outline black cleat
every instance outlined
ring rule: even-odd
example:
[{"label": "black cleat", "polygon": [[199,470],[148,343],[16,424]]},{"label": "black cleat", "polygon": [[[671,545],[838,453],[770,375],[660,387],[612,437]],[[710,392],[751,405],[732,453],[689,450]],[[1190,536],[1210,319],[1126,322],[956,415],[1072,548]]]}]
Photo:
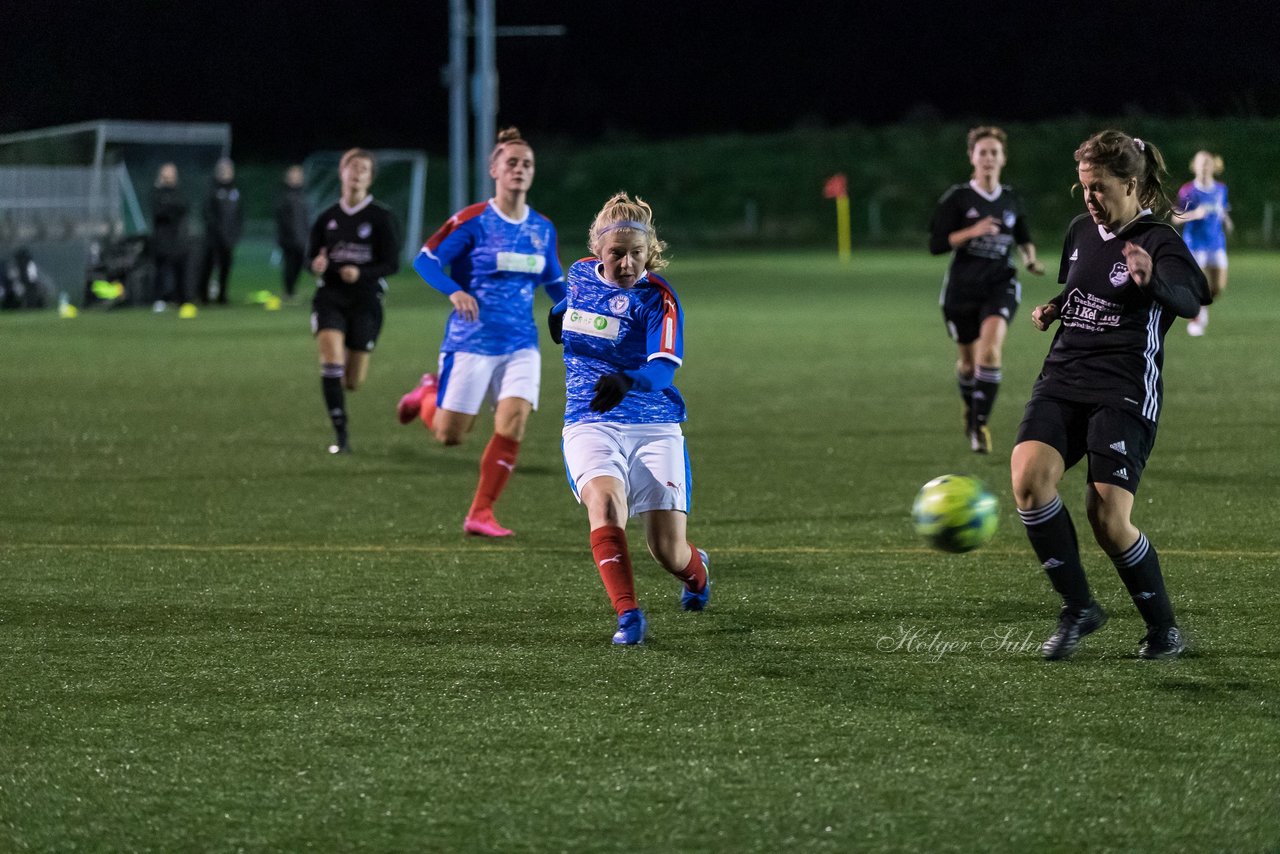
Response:
[{"label": "black cleat", "polygon": [[1107,622],[1108,616],[1096,601],[1080,611],[1064,605],[1061,610],[1057,629],[1042,645],[1041,650],[1042,656],[1048,660],[1062,660],[1071,656],[1083,637],[1101,628]]},{"label": "black cleat", "polygon": [[1175,626],[1160,628],[1150,628],[1139,645],[1138,656],[1143,659],[1153,660],[1178,658],[1185,651],[1186,645],[1179,629]]}]

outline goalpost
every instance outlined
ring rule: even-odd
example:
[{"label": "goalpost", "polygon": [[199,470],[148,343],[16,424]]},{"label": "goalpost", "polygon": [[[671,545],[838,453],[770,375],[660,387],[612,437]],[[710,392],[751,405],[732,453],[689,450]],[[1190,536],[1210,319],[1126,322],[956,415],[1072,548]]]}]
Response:
[{"label": "goalpost", "polygon": [[[229,124],[101,120],[0,135],[0,255],[11,255],[25,248],[57,290],[76,300],[83,289],[86,269],[108,240],[150,232],[150,188],[159,166],[169,161],[177,164],[181,183],[193,205],[199,201],[205,179],[219,158],[230,154],[231,129]],[[198,217],[189,218],[189,228],[198,228]]]}]

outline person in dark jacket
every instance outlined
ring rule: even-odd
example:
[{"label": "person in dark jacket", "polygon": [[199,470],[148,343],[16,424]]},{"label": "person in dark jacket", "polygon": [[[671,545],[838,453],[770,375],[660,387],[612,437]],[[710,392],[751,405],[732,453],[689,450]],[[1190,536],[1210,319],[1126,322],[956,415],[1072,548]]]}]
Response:
[{"label": "person in dark jacket", "polygon": [[302,166],[294,165],[285,170],[283,190],[276,208],[277,243],[282,254],[282,280],[285,299],[289,302],[295,301],[296,283],[302,269],[311,222],[306,199],[303,191],[304,175]]},{"label": "person in dark jacket", "polygon": [[215,179],[211,191],[204,204],[205,237],[203,262],[199,281],[202,301],[206,303],[213,299],[211,291],[211,280],[216,266],[218,273],[217,301],[222,305],[228,302],[229,278],[234,249],[242,234],[243,216],[240,193],[234,182],[234,165],[229,158],[221,158],[215,168]]},{"label": "person in dark jacket", "polygon": [[151,203],[153,222],[150,249],[155,268],[155,276],[153,289],[154,311],[163,312],[168,303],[189,303],[187,272],[187,222],[189,203],[178,185],[178,171],[175,163],[169,162],[159,168],[152,194]]}]

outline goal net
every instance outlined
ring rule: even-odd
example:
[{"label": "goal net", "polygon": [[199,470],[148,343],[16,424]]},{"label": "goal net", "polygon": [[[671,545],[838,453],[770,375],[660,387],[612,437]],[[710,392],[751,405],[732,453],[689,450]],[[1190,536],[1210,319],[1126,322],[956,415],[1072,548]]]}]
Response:
[{"label": "goal net", "polygon": [[[205,181],[219,158],[230,154],[231,132],[228,124],[116,121],[92,121],[0,136],[0,258],[26,254],[38,265],[46,287],[76,301],[84,289],[86,270],[115,240],[149,233],[151,220],[151,187],[160,165],[171,162],[178,167],[180,183],[193,205],[198,203]],[[188,229],[199,229],[198,216],[188,217]]]}]

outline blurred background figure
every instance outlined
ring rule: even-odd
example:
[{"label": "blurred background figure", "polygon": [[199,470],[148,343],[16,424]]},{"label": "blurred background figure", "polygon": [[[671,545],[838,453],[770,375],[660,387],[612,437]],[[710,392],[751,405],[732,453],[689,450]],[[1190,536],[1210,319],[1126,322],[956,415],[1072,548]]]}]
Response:
[{"label": "blurred background figure", "polygon": [[153,309],[157,312],[164,311],[168,303],[189,304],[187,272],[187,242],[186,233],[189,204],[178,183],[179,178],[176,164],[169,162],[162,165],[158,170],[151,201],[153,224],[151,240],[151,253],[155,268],[153,291]]},{"label": "blurred background figure", "polygon": [[214,183],[204,205],[205,235],[203,261],[199,281],[201,300],[206,303],[215,298],[211,280],[217,267],[217,284],[216,301],[222,305],[228,302],[229,279],[234,249],[243,232],[243,212],[239,190],[234,183],[235,170],[231,159],[221,158],[215,168]]},{"label": "blurred background figure", "polygon": [[[1227,271],[1226,236],[1235,229],[1229,213],[1227,186],[1215,179],[1223,172],[1224,164],[1222,157],[1202,149],[1197,152],[1190,165],[1195,178],[1181,187],[1173,217],[1174,222],[1183,226],[1182,235],[1188,247],[1206,275],[1212,297],[1215,301],[1226,287]],[[1204,336],[1209,320],[1208,306],[1202,306],[1196,318],[1187,324],[1187,333],[1194,337]]]},{"label": "blurred background figure", "polygon": [[369,191],[377,169],[374,155],[365,149],[353,148],[344,153],[339,164],[341,196],[338,202],[323,210],[308,233],[308,267],[318,278],[312,305],[311,327],[318,349],[324,402],[335,432],[335,443],[328,447],[329,454],[350,454],[345,392],[359,390],[367,375],[371,353],[377,341],[384,320],[383,301],[387,288],[386,278],[399,270],[400,226],[390,209],[374,200]]},{"label": "blurred background figure", "polygon": [[276,219],[277,243],[281,252],[283,293],[285,300],[290,303],[294,303],[296,283],[302,269],[310,225],[308,207],[303,190],[304,180],[303,168],[299,165],[291,165],[284,173],[282,190],[275,212]]},{"label": "blurred background figure", "polygon": [[930,226],[929,251],[935,255],[951,253],[951,261],[944,279],[940,303],[947,331],[958,347],[956,366],[957,385],[963,401],[965,430],[972,452],[983,454],[991,452],[992,442],[988,422],[1002,379],[1002,351],[1009,324],[1020,305],[1021,289],[1012,252],[1016,246],[1029,273],[1043,275],[1045,267],[1038,261],[1021,198],[1000,180],[1006,160],[1007,134],[997,126],[972,127],[967,137],[967,151],[972,170],[969,182],[952,186],[938,202]]}]

